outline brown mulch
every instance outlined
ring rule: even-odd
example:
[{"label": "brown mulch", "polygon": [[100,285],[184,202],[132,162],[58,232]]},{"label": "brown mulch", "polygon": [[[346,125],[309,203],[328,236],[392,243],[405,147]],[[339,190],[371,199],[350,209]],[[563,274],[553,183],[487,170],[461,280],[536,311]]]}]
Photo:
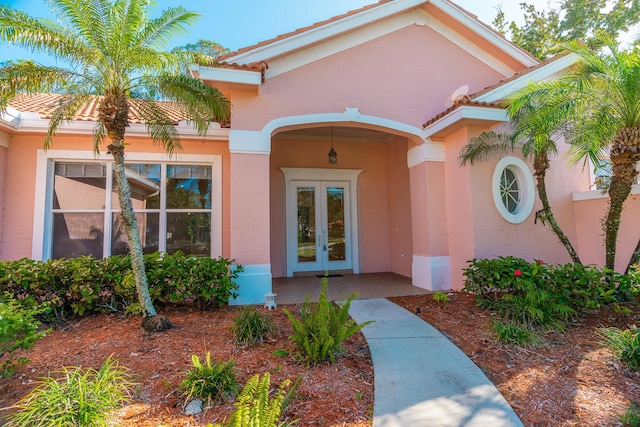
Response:
[{"label": "brown mulch", "polygon": [[[0,408],[10,407],[34,387],[38,379],[63,366],[96,367],[111,354],[136,377],[137,385],[133,403],[118,412],[117,426],[199,426],[222,421],[232,409],[231,401],[210,405],[202,414],[188,417],[182,414],[183,401],[178,386],[191,364],[191,354],[202,357],[210,350],[215,360],[234,359],[238,381],[243,384],[256,373],[270,372],[273,387],[286,379],[302,378],[296,399],[287,407],[286,420],[299,419],[298,425],[365,427],[371,425],[373,405],[373,372],[366,342],[360,332],[346,341],[344,354],[338,356],[335,363],[309,367],[292,356],[278,356],[276,350],[296,351],[290,339],[291,325],[282,310],[261,311],[272,318],[277,330],[266,342],[249,348],[235,346],[231,325],[238,308],[226,307],[219,310],[202,312],[185,309],[162,310],[177,327],[164,333],[146,335],[140,328],[140,318],[123,316],[115,313],[92,316],[71,321],[36,343],[32,350],[19,353],[32,361],[8,379],[0,379]],[[632,324],[640,324],[640,313],[624,314],[607,309],[583,315],[563,333],[551,333],[546,336],[547,346],[535,349],[517,349],[495,343],[488,329],[494,314],[476,307],[473,296],[463,293],[450,293],[450,302],[436,303],[430,295],[389,298],[394,302],[415,313],[440,330],[466,353],[492,380],[527,426],[620,426],[618,419],[632,401],[640,401],[640,375],[619,364],[612,353],[601,345],[595,331],[600,326],[627,327]],[[0,409],[0,426],[3,418],[12,409]],[[287,309],[293,312],[300,306],[288,305]]]}]

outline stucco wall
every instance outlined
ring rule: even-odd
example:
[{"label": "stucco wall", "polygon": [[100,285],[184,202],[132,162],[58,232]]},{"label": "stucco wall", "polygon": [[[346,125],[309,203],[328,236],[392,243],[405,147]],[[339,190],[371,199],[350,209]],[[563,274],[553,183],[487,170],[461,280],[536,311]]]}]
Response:
[{"label": "stucco wall", "polygon": [[[23,257],[30,257],[32,253],[32,242],[35,189],[36,152],[43,147],[44,136],[34,135],[15,135],[6,156],[6,181],[4,198],[11,203],[5,203],[5,215],[2,224],[4,231],[4,237],[2,241],[2,259],[17,259]],[[223,221],[223,256],[230,257],[229,240],[229,160],[228,145],[224,142],[217,142],[193,140],[182,140],[183,154],[215,154],[222,155],[223,163],[222,213]],[[54,138],[52,149],[65,150],[92,150],[91,136],[67,136],[61,135]],[[152,144],[149,140],[137,138],[128,138],[131,144],[127,148],[127,152],[163,153],[160,148]],[[103,148],[102,158],[107,158],[105,153]]]},{"label": "stucco wall", "polygon": [[[406,164],[406,138],[401,143],[395,142],[382,143],[378,142],[338,141],[333,145],[338,153],[338,164],[331,168],[354,169],[362,169],[358,182],[360,257],[361,272],[365,273],[394,271],[400,274],[410,275],[410,263],[407,270],[406,258],[411,256],[410,217],[408,201],[408,174]],[[330,141],[320,139],[301,141],[276,136],[272,141],[270,173],[271,203],[271,250],[272,272],[274,277],[286,276],[285,185],[281,167],[306,168],[327,168],[327,153],[330,147]],[[399,228],[398,232],[393,231],[395,227]]]},{"label": "stucco wall", "polygon": [[0,145],[0,259],[4,259],[4,247],[3,243],[4,237],[4,220],[5,198],[5,187],[7,167],[6,161],[7,157],[8,148]]},{"label": "stucco wall", "polygon": [[[579,254],[583,263],[588,264],[604,265],[605,261],[604,234],[602,223],[608,209],[609,201],[608,197],[574,202],[575,210],[575,220],[578,236]],[[616,256],[616,271],[625,271],[629,260],[640,236],[640,222],[637,217],[640,212],[640,197],[632,194],[625,203],[620,226]]]},{"label": "stucco wall", "polygon": [[342,112],[348,107],[359,108],[362,114],[386,118],[419,127],[428,119],[434,116],[452,104],[451,96],[457,89],[466,88],[468,94],[480,90],[504,77],[476,59],[428,27],[411,26],[269,79],[259,89],[260,96],[249,92],[234,92],[232,96],[234,105],[232,121],[235,129],[260,130],[271,120],[275,118],[317,113]]},{"label": "stucco wall", "polygon": [[[458,158],[461,149],[467,141],[483,131],[479,128],[464,128],[450,135],[445,141],[447,162],[446,166],[449,243],[451,259],[452,288],[461,288],[463,279],[462,270],[470,258],[492,258],[511,255],[521,257],[529,260],[540,259],[549,263],[565,263],[571,261],[565,249],[550,228],[539,221],[535,222],[535,212],[543,208],[535,192],[535,204],[530,215],[521,224],[513,224],[504,219],[497,210],[493,199],[492,180],[494,171],[499,159],[477,162],[472,165],[460,166]],[[548,197],[556,219],[574,246],[579,252],[592,243],[584,240],[579,240],[575,220],[574,204],[572,197],[573,192],[588,189],[589,181],[588,171],[583,171],[581,165],[569,167],[565,156],[567,145],[559,144],[560,153],[551,158],[551,166],[546,176]],[[584,218],[592,226],[594,220]]]}]

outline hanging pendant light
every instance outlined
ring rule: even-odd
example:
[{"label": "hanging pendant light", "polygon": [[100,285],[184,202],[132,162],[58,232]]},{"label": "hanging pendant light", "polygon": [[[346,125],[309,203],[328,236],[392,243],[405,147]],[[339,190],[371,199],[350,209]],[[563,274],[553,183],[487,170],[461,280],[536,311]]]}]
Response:
[{"label": "hanging pendant light", "polygon": [[337,153],[334,149],[333,144],[333,127],[331,127],[331,148],[328,154],[329,164],[333,165],[337,164]]}]

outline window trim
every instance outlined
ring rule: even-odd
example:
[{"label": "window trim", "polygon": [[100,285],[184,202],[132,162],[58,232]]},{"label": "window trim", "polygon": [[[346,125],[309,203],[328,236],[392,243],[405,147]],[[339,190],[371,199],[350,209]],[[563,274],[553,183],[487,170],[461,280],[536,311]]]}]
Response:
[{"label": "window trim", "polygon": [[[52,253],[52,214],[49,208],[52,204],[52,195],[51,186],[55,175],[54,165],[55,161],[80,161],[113,163],[112,159],[108,157],[96,157],[93,151],[67,150],[48,150],[38,149],[36,156],[36,166],[33,227],[32,242],[32,260],[45,260],[50,258]],[[133,152],[126,155],[126,163],[141,163],[148,162],[152,163],[208,165],[212,167],[211,248],[211,257],[222,257],[222,155],[176,154],[171,156],[163,153],[141,153]],[[109,174],[112,168],[107,168]],[[110,216],[105,214],[105,218]]]},{"label": "window trim", "polygon": [[[494,203],[501,216],[507,221],[513,224],[518,224],[524,222],[529,216],[533,209],[535,198],[534,184],[533,177],[526,163],[518,157],[510,156],[506,156],[499,161],[494,170],[492,181],[492,188]],[[511,213],[503,203],[502,201],[500,188],[502,173],[507,168],[511,170],[516,176],[520,185],[521,200],[515,212]]]}]

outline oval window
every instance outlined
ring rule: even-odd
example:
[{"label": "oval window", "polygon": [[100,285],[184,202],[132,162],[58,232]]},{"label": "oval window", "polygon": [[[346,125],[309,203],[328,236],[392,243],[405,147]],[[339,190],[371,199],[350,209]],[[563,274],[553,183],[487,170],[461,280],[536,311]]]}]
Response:
[{"label": "oval window", "polygon": [[502,216],[508,221],[512,223],[521,223],[529,216],[533,208],[534,200],[534,187],[533,178],[528,167],[520,158],[509,156],[500,160],[496,166],[493,177],[493,194],[496,207]]}]

